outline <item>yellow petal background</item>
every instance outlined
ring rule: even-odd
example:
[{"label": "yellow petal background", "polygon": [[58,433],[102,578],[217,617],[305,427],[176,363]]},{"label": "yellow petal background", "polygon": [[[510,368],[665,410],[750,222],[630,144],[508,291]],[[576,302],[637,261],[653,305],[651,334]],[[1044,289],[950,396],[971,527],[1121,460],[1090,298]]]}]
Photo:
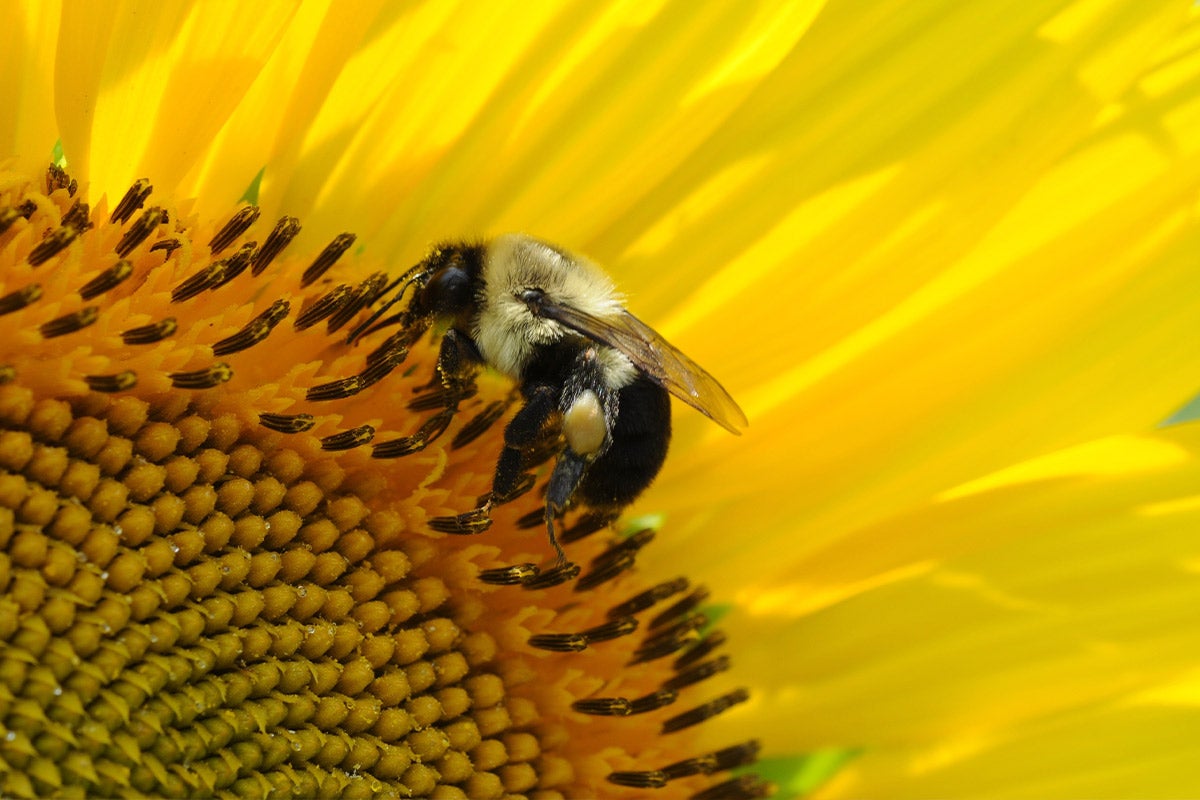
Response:
[{"label": "yellow petal background", "polygon": [[[636,311],[719,376],[748,409],[752,429],[736,441],[692,413],[680,415],[673,459],[639,509],[668,512],[672,536],[648,554],[647,569],[695,574],[737,601],[738,678],[757,683],[757,700],[725,721],[740,731],[763,730],[774,754],[827,746],[864,747],[864,755],[827,791],[861,795],[1125,794],[1161,776],[1164,795],[1189,751],[1177,735],[1196,729],[1189,705],[1151,686],[1190,686],[1186,610],[1195,607],[1195,555],[1186,541],[1191,508],[1177,505],[1196,469],[1190,431],[1153,439],[1108,437],[1149,430],[1200,386],[1197,189],[1200,184],[1200,35],[1191,3],[1062,2],[750,4],[534,4],[519,11],[483,4],[289,4],[262,10],[235,4],[93,9],[63,13],[54,68],[53,115],[75,175],[112,198],[142,174],[220,214],[261,169],[264,214],[302,214],[313,240],[353,228],[366,249],[406,267],[434,240],[519,229],[560,241],[608,264]],[[22,15],[23,46],[3,56],[45,86],[55,12]],[[51,119],[42,94],[6,87],[19,114],[14,152],[43,154]],[[1107,468],[1073,473],[1067,458],[1029,480],[973,481],[1062,449]]]}]

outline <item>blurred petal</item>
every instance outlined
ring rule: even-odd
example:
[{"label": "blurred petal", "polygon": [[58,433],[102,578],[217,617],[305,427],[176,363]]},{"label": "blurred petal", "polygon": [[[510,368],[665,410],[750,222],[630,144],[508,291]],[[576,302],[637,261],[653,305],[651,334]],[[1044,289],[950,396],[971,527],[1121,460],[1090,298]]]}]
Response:
[{"label": "blurred petal", "polygon": [[4,108],[9,122],[0,128],[0,157],[19,154],[21,169],[41,170],[50,158],[50,149],[57,138],[53,108],[54,36],[59,24],[59,7],[52,3],[6,3],[7,20],[10,30],[0,54],[0,73],[6,77],[0,84],[0,108]]},{"label": "blurred petal", "polygon": [[92,197],[107,194],[112,204],[136,178],[145,177],[164,190],[173,190],[192,166],[204,157],[212,140],[265,63],[287,23],[295,4],[286,0],[254,5],[225,1],[195,4],[134,1],[72,5],[62,18],[57,51],[55,106],[65,151],[79,180],[93,184]]},{"label": "blurred petal", "polygon": [[[773,740],[803,750],[836,745],[863,749],[850,772],[874,783],[847,783],[829,796],[877,796],[887,774],[906,787],[901,796],[964,795],[946,788],[992,758],[998,766],[1010,748],[1040,749],[1047,762],[1108,775],[1102,761],[1116,753],[1088,743],[1081,735],[1054,740],[1048,732],[1080,726],[1071,716],[1101,716],[1113,737],[1125,737],[1172,760],[1196,744],[1172,727],[1146,741],[1139,732],[1153,717],[1123,709],[1128,699],[1194,677],[1200,635],[1190,620],[1200,603],[1200,547],[1193,534],[1200,517],[1200,426],[1185,426],[1154,437],[1114,439],[1029,465],[1032,482],[997,482],[869,528],[805,560],[792,583],[773,592],[746,593],[745,618],[730,625],[746,637],[736,643],[740,659],[772,687],[728,723],[777,732]],[[1143,796],[1136,783],[1150,771],[1125,765],[1125,789],[1111,788],[1104,796]],[[1017,762],[1036,775],[1040,760],[1008,761],[1015,792],[1021,795],[1024,777],[1010,768]],[[1052,791],[1030,779],[1034,796],[1091,796],[1091,791]],[[1009,795],[997,770],[991,791],[981,782],[975,796]],[[1192,703],[1170,713],[1181,724],[1196,725]],[[1119,719],[1136,723],[1122,733]],[[783,661],[780,652],[803,654]]]}]

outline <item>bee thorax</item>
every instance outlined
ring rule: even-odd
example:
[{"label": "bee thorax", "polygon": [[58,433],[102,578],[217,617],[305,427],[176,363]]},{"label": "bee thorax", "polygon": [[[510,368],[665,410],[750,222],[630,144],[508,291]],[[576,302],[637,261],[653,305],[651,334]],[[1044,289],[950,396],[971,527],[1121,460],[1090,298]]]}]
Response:
[{"label": "bee thorax", "polygon": [[597,454],[603,446],[608,435],[607,425],[603,408],[597,395],[592,390],[584,390],[563,415],[562,424],[563,435],[572,451],[582,456],[591,456]]}]

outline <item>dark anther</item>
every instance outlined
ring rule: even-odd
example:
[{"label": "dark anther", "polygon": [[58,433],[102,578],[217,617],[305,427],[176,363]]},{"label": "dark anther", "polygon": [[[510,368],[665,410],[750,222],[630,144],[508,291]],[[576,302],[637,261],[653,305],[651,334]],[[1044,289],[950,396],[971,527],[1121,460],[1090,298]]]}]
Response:
[{"label": "dark anther", "polygon": [[62,227],[69,227],[74,228],[80,232],[86,231],[94,227],[90,221],[90,208],[88,204],[77,199],[69,210],[64,215],[60,223]]},{"label": "dark anther", "polygon": [[375,435],[375,429],[369,425],[363,425],[355,428],[321,438],[321,446],[323,450],[332,451],[341,451],[369,443]]},{"label": "dark anther", "polygon": [[678,690],[690,685],[700,682],[712,676],[728,670],[731,664],[729,656],[723,655],[715,659],[697,664],[679,673],[661,685],[665,689]]},{"label": "dark anther", "polygon": [[369,366],[384,361],[392,362],[397,365],[406,359],[411,343],[417,338],[408,331],[402,330],[389,336],[377,347],[366,355],[366,362]]},{"label": "dark anther", "polygon": [[252,260],[251,274],[258,277],[269,265],[288,245],[301,230],[300,221],[294,217],[284,217],[279,220],[261,248],[256,252]]},{"label": "dark anther", "polygon": [[645,713],[662,708],[675,702],[677,698],[677,693],[669,690],[659,690],[631,701],[630,708],[630,713],[633,714]]},{"label": "dark anther", "polygon": [[174,334],[177,329],[177,320],[173,317],[168,317],[158,322],[129,329],[121,333],[123,341],[126,345],[140,345],[156,343]]},{"label": "dark anther", "polygon": [[283,414],[259,413],[259,423],[268,429],[283,433],[300,433],[311,429],[315,423],[314,417],[307,414],[297,414],[293,415]]},{"label": "dark anther", "polygon": [[595,716],[610,716],[621,717],[630,715],[630,703],[627,699],[619,697],[611,698],[595,698],[575,701],[572,705],[572,709],[578,712]]},{"label": "dark anther", "polygon": [[359,375],[362,382],[360,390],[375,384],[403,363],[407,356],[407,349],[395,349],[386,354],[385,357],[367,360],[367,367]]},{"label": "dark anther", "polygon": [[76,332],[94,323],[98,317],[98,307],[89,306],[69,314],[64,315],[42,324],[39,329],[43,337],[48,339]]},{"label": "dark anther", "polygon": [[26,199],[19,204],[16,208],[20,216],[28,220],[37,210],[37,204],[31,199]]},{"label": "dark anther", "polygon": [[363,388],[361,376],[356,375],[311,387],[306,392],[306,401],[328,401],[342,399],[355,395]]},{"label": "dark anther", "polygon": [[165,251],[164,263],[169,257],[173,251],[183,246],[181,240],[177,238],[165,238],[154,243],[149,249],[150,252],[161,251]]},{"label": "dark anther", "polygon": [[609,526],[616,517],[610,512],[584,514],[577,519],[574,525],[565,529],[560,538],[561,542],[565,544],[575,542]]},{"label": "dark anther", "polygon": [[682,760],[662,768],[661,771],[671,780],[699,774],[709,774],[717,770],[717,759],[712,753]]},{"label": "dark anther", "polygon": [[354,288],[349,299],[334,313],[330,317],[327,326],[327,332],[332,334],[349,322],[358,312],[369,304],[370,300],[381,288],[387,284],[387,275],[381,272],[376,272]]},{"label": "dark anther", "polygon": [[618,617],[635,614],[645,610],[673,595],[686,590],[689,584],[687,578],[681,577],[657,585],[636,595],[628,600],[610,608],[606,615],[610,617]]},{"label": "dark anther", "polygon": [[744,688],[740,688],[709,702],[665,720],[660,731],[664,734],[676,732],[700,723],[716,716],[734,706],[748,700],[749,692]]},{"label": "dark anther", "polygon": [[10,207],[0,209],[0,234],[6,232],[16,221],[24,216],[18,209]]},{"label": "dark anther", "polygon": [[482,533],[490,528],[492,522],[488,508],[482,507],[456,515],[435,517],[430,519],[428,524],[431,529],[439,532],[454,535],[474,535]]},{"label": "dark anther", "polygon": [[[342,233],[335,237],[316,258],[304,272],[301,279],[301,288],[307,287],[320,278],[343,254],[356,240],[356,235],[351,233]],[[371,297],[366,302],[370,302],[375,298]]]},{"label": "dark anther", "polygon": [[126,370],[118,373],[106,375],[85,375],[85,381],[90,389],[98,392],[109,393],[128,390],[134,387],[137,382],[136,372]]},{"label": "dark anther", "polygon": [[643,663],[670,655],[700,639],[698,629],[707,624],[707,620],[703,615],[697,614],[683,620],[675,625],[647,638],[635,652],[631,664]]},{"label": "dark anther", "polygon": [[455,436],[451,444],[451,449],[458,449],[473,441],[484,433],[502,417],[508,405],[505,401],[493,401],[464,425]]},{"label": "dark anther", "polygon": [[110,222],[121,224],[131,217],[134,212],[141,208],[152,191],[152,187],[148,179],[142,178],[132,184],[115,208],[110,216]]},{"label": "dark anther", "polygon": [[649,627],[653,629],[674,621],[696,609],[709,598],[710,593],[707,587],[699,586],[686,596],[661,612],[652,619]]},{"label": "dark anther", "polygon": [[755,775],[743,775],[715,785],[693,795],[691,800],[757,800],[770,797],[775,794],[776,788],[772,782],[764,781]]},{"label": "dark anther", "polygon": [[445,431],[453,417],[453,409],[446,410],[426,420],[414,435],[393,440],[375,445],[372,455],[375,458],[392,458],[406,456],[424,449],[428,444],[439,436]]},{"label": "dark anther", "polygon": [[616,551],[614,555],[603,554],[594,561],[592,567],[579,580],[574,588],[576,592],[588,591],[618,576],[632,567],[636,560],[636,551],[625,550],[627,551]]},{"label": "dark anther", "polygon": [[544,508],[536,508],[517,519],[515,523],[516,528],[524,530],[540,527],[545,524],[545,512]]},{"label": "dark anther", "polygon": [[133,272],[133,267],[129,261],[122,259],[111,267],[103,271],[90,281],[80,288],[79,293],[83,299],[89,300],[114,288],[131,276]]},{"label": "dark anther", "polygon": [[0,297],[0,316],[20,310],[37,301],[42,295],[41,285],[34,283]]},{"label": "dark anther", "polygon": [[638,621],[631,616],[612,620],[608,622],[580,632],[587,640],[589,644],[615,639],[632,633],[638,628]]},{"label": "dark anther", "polygon": [[676,658],[671,666],[677,671],[681,671],[712,653],[726,642],[726,636],[723,631],[715,630],[710,632],[694,646]]},{"label": "dark anther", "polygon": [[260,208],[251,205],[243,207],[233,214],[231,218],[212,238],[209,243],[210,252],[215,255],[231,245],[236,239],[253,225],[260,215]]},{"label": "dark anther", "polygon": [[494,585],[519,585],[540,573],[538,567],[530,562],[506,567],[490,569],[481,571],[478,577],[482,582]]},{"label": "dark anther", "polygon": [[275,301],[271,306],[249,322],[238,332],[217,342],[213,346],[213,353],[217,356],[223,356],[241,351],[261,342],[266,339],[271,331],[281,320],[285,318],[290,309],[288,301],[280,299]]},{"label": "dark anther", "polygon": [[197,296],[205,290],[214,286],[224,277],[225,262],[215,262],[194,273],[172,289],[171,298],[174,303],[182,302]]},{"label": "dark anther", "polygon": [[710,754],[716,762],[714,771],[722,771],[736,768],[754,763],[757,759],[762,745],[756,740],[751,740],[744,743],[721,749]]},{"label": "dark anther", "polygon": [[241,246],[235,254],[222,261],[223,267],[220,277],[208,288],[215,289],[225,285],[234,279],[247,269],[256,250],[257,246],[255,242],[247,242]]},{"label": "dark anther", "polygon": [[293,325],[296,330],[304,330],[316,324],[327,317],[333,314],[351,298],[352,290],[349,285],[341,284],[309,305],[303,308],[294,321]]},{"label": "dark anther", "polygon": [[598,565],[604,562],[618,559],[622,553],[636,552],[644,547],[652,541],[656,535],[654,530],[646,527],[624,538],[597,556],[592,563]]},{"label": "dark anther", "polygon": [[441,409],[474,395],[475,389],[473,385],[468,393],[463,387],[457,387],[452,390],[439,386],[432,390],[423,392],[406,405],[408,410],[417,411],[427,411]]},{"label": "dark anther", "polygon": [[522,584],[523,588],[530,590],[541,590],[551,588],[571,580],[578,576],[580,569],[579,565],[573,562],[566,562],[549,570],[544,571]]},{"label": "dark anther", "polygon": [[584,650],[588,645],[587,638],[580,634],[538,634],[530,637],[527,643],[532,647],[557,652],[578,652]]},{"label": "dark anther", "polygon": [[115,251],[119,257],[125,258],[140,244],[162,223],[166,221],[168,216],[165,210],[160,207],[150,207],[127,229],[115,247]]},{"label": "dark anther", "polygon": [[662,771],[616,771],[607,776],[608,781],[617,785],[638,788],[661,788],[666,785],[668,778]]},{"label": "dark anther", "polygon": [[71,226],[56,228],[31,250],[26,260],[30,266],[37,267],[65,249],[81,233],[78,228]]},{"label": "dark anther", "polygon": [[217,362],[207,368],[193,371],[170,373],[168,376],[171,380],[174,387],[182,389],[208,389],[227,381],[232,377],[232,370],[229,365],[222,362]]},{"label": "dark anther", "polygon": [[58,189],[66,189],[70,197],[76,194],[78,186],[77,181],[71,178],[69,174],[62,168],[55,164],[50,164],[46,172],[47,194],[51,194]]}]

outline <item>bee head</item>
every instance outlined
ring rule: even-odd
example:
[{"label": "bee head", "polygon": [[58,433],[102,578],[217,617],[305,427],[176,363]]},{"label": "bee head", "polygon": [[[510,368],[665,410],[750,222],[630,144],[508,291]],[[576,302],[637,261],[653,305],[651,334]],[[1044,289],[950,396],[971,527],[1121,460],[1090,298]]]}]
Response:
[{"label": "bee head", "polygon": [[470,313],[476,305],[476,297],[482,270],[483,246],[464,244],[450,244],[436,247],[423,262],[415,281],[420,288],[415,301],[422,313],[445,318],[461,317]]}]

